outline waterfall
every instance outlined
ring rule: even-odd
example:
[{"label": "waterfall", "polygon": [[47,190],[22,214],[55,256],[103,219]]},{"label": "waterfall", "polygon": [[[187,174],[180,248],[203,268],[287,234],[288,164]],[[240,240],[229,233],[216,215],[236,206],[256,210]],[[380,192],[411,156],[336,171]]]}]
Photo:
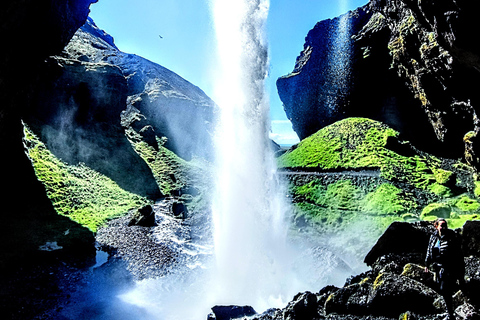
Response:
[{"label": "waterfall", "polygon": [[[326,96],[326,104],[330,109],[332,113],[336,111],[338,106],[343,104],[345,98],[350,90],[352,51],[350,38],[352,35],[349,13],[345,13],[336,19],[336,25],[333,31],[330,49],[328,53],[328,62],[327,83],[330,83],[330,87],[328,96]],[[348,12],[349,2],[348,0],[341,0],[339,4],[341,12]]]},{"label": "waterfall", "polygon": [[[298,292],[319,289],[327,283],[340,285],[346,277],[338,258],[324,247],[324,243],[311,243],[297,234],[298,242],[287,238],[290,207],[285,198],[286,192],[284,185],[276,173],[275,159],[268,136],[269,128],[269,103],[265,88],[269,65],[265,27],[269,8],[269,0],[211,0],[211,8],[217,40],[217,57],[214,71],[215,87],[213,99],[218,105],[220,110],[215,135],[216,156],[214,177],[215,187],[212,193],[213,259],[196,259],[196,250],[184,250],[195,262],[202,261],[201,265],[193,268],[178,266],[164,277],[157,279],[148,279],[137,282],[134,288],[120,296],[122,300],[138,307],[145,312],[144,319],[174,319],[191,320],[204,318],[214,305],[250,305],[259,313],[274,307],[284,307]],[[193,246],[195,243],[180,239],[177,243],[186,243]]]},{"label": "waterfall", "polygon": [[216,133],[217,162],[216,183],[213,204],[214,239],[216,266],[215,271],[214,290],[218,304],[248,304],[258,309],[277,306],[283,300],[290,298],[286,293],[293,294],[296,289],[288,275],[292,262],[286,240],[285,210],[278,182],[275,177],[276,166],[268,137],[269,121],[269,105],[265,90],[265,80],[268,69],[268,51],[265,36],[265,26],[269,5],[269,0],[214,0],[212,5],[219,57],[218,64],[217,84],[214,98],[221,110],[219,124]]}]

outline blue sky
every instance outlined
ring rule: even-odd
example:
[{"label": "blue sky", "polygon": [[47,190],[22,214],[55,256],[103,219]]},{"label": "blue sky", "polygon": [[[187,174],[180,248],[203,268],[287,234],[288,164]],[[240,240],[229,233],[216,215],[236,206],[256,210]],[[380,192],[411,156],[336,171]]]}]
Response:
[{"label": "blue sky", "polygon": [[[91,16],[99,28],[104,30],[113,37],[118,48],[122,51],[136,54],[161,65],[171,70],[202,89],[207,95],[212,96],[213,89],[210,69],[215,65],[215,36],[209,10],[209,0],[100,0],[91,6]],[[276,91],[275,82],[277,78],[292,71],[297,57],[303,48],[304,40],[308,32],[318,21],[334,17],[368,3],[368,0],[270,0],[270,9],[267,25],[267,34],[269,43],[270,65],[270,75],[266,85],[270,96],[272,127],[276,137],[280,140],[292,134],[291,129]]]}]

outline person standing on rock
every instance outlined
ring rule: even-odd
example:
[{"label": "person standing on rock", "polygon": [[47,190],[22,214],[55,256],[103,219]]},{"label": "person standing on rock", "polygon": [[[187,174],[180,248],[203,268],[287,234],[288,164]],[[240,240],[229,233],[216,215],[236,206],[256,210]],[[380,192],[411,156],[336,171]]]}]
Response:
[{"label": "person standing on rock", "polygon": [[465,265],[461,247],[461,242],[456,232],[448,228],[447,220],[440,218],[435,221],[434,226],[436,230],[434,234],[431,235],[427,250],[425,262],[425,271],[428,272],[431,265],[436,275],[436,280],[439,286],[439,291],[444,298],[448,314],[447,319],[455,319],[454,315],[453,302],[452,297],[456,288],[458,289],[457,280],[461,286],[464,283]]}]

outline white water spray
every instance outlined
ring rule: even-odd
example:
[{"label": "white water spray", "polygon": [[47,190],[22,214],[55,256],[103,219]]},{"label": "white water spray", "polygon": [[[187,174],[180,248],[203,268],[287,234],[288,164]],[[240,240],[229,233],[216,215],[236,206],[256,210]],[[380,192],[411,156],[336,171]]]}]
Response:
[{"label": "white water spray", "polygon": [[217,37],[220,69],[214,99],[221,108],[220,124],[216,133],[217,163],[217,174],[216,189],[213,209],[216,268],[213,290],[217,304],[247,304],[259,309],[278,306],[292,297],[298,288],[291,276],[293,262],[289,253],[286,241],[285,207],[281,199],[279,186],[275,178],[275,164],[268,137],[269,121],[269,106],[265,91],[265,80],[268,68],[268,53],[264,30],[269,6],[269,0],[213,0],[213,13]]},{"label": "white water spray", "polygon": [[[268,136],[269,128],[269,104],[265,90],[265,81],[268,71],[268,52],[265,29],[270,0],[210,0],[217,38],[218,54],[214,99],[221,109],[215,140],[217,155],[215,180],[216,186],[212,193],[214,260],[213,266],[207,263],[191,270],[180,268],[160,279],[151,279],[138,282],[133,290],[121,296],[122,300],[142,308],[147,314],[143,319],[174,319],[191,320],[204,319],[214,305],[251,305],[259,312],[274,307],[284,307],[297,292],[320,289],[324,285],[332,282],[332,275],[338,267],[338,259],[326,249],[306,246],[294,249],[287,239],[289,206],[284,201],[285,193],[277,177],[275,161]],[[346,278],[342,274],[341,281]]]}]

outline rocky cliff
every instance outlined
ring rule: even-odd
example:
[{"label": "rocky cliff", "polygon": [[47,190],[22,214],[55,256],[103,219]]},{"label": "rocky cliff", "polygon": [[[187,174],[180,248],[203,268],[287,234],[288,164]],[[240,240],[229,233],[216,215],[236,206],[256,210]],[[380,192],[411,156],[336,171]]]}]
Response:
[{"label": "rocky cliff", "polygon": [[[82,252],[92,259],[95,252],[93,232],[58,214],[59,210],[67,214],[84,210],[82,202],[87,198],[75,191],[81,185],[76,182],[80,175],[97,177],[95,172],[100,172],[103,185],[92,192],[118,187],[136,196],[152,201],[166,194],[199,193],[184,181],[184,173],[176,174],[184,169],[186,159],[211,157],[211,126],[216,106],[200,89],[169,70],[138,56],[121,52],[114,44],[113,38],[95,26],[92,20],[87,18],[91,1],[53,1],[46,3],[9,1],[1,32],[12,43],[2,53],[0,69],[0,92],[2,99],[0,114],[0,143],[8,156],[2,157],[2,169],[13,177],[2,193],[4,208],[2,218],[7,231],[1,236],[2,256],[0,267],[7,266],[11,259],[30,259],[39,252],[42,258],[75,252],[73,256],[85,262]],[[55,168],[49,166],[53,164],[37,156],[46,149],[55,157]],[[26,36],[34,30],[43,30],[45,37],[32,36],[27,42]],[[44,172],[56,174],[50,181],[54,186],[46,184]],[[33,170],[32,164],[43,168],[43,177]],[[120,202],[114,193],[109,204]],[[30,199],[19,204],[19,199]]]},{"label": "rocky cliff", "polygon": [[61,55],[50,57],[44,67],[45,80],[38,86],[39,92],[25,119],[53,153],[65,162],[73,164],[81,162],[111,178],[126,190],[155,199],[161,196],[158,186],[148,165],[134,149],[133,143],[143,141],[153,148],[158,149],[157,138],[165,138],[164,146],[187,160],[195,156],[205,158],[211,157],[212,146],[211,137],[214,103],[198,88],[169,70],[138,56],[121,52],[114,44],[113,38],[98,28],[90,19],[77,31]]},{"label": "rocky cliff", "polygon": [[[86,250],[87,254],[92,254],[93,235],[84,228],[79,228],[68,219],[57,215],[47,197],[44,189],[37,179],[30,162],[25,155],[22,142],[23,132],[21,118],[31,102],[30,97],[36,90],[36,85],[41,75],[40,66],[49,55],[59,54],[78,28],[86,21],[89,11],[89,7],[93,0],[45,1],[23,1],[9,0],[2,3],[0,35],[5,44],[0,54],[0,98],[2,102],[0,108],[0,142],[3,151],[0,160],[0,167],[3,171],[3,176],[8,178],[2,191],[2,219],[3,231],[0,243],[2,255],[0,262],[0,268],[12,263],[12,258],[24,257],[26,253],[37,252],[38,247],[49,242],[63,242],[60,246],[76,250],[79,257]],[[75,230],[83,234],[83,240],[75,239],[65,234],[66,230]],[[54,224],[61,227],[57,230],[52,230],[46,226]]]},{"label": "rocky cliff", "polygon": [[440,4],[433,1],[388,0],[372,0],[368,5],[334,19],[319,22],[307,35],[305,44],[292,73],[278,79],[277,86],[287,114],[292,121],[294,129],[302,139],[314,133],[323,127],[343,118],[354,116],[363,116],[384,122],[400,132],[405,138],[424,150],[440,155],[457,158],[465,154],[466,160],[473,165],[479,164],[476,154],[476,136],[479,129],[477,116],[479,100],[477,87],[480,83],[479,62],[480,54],[478,42],[471,40],[472,31],[476,28],[475,17],[479,4],[469,1],[445,1]]}]

